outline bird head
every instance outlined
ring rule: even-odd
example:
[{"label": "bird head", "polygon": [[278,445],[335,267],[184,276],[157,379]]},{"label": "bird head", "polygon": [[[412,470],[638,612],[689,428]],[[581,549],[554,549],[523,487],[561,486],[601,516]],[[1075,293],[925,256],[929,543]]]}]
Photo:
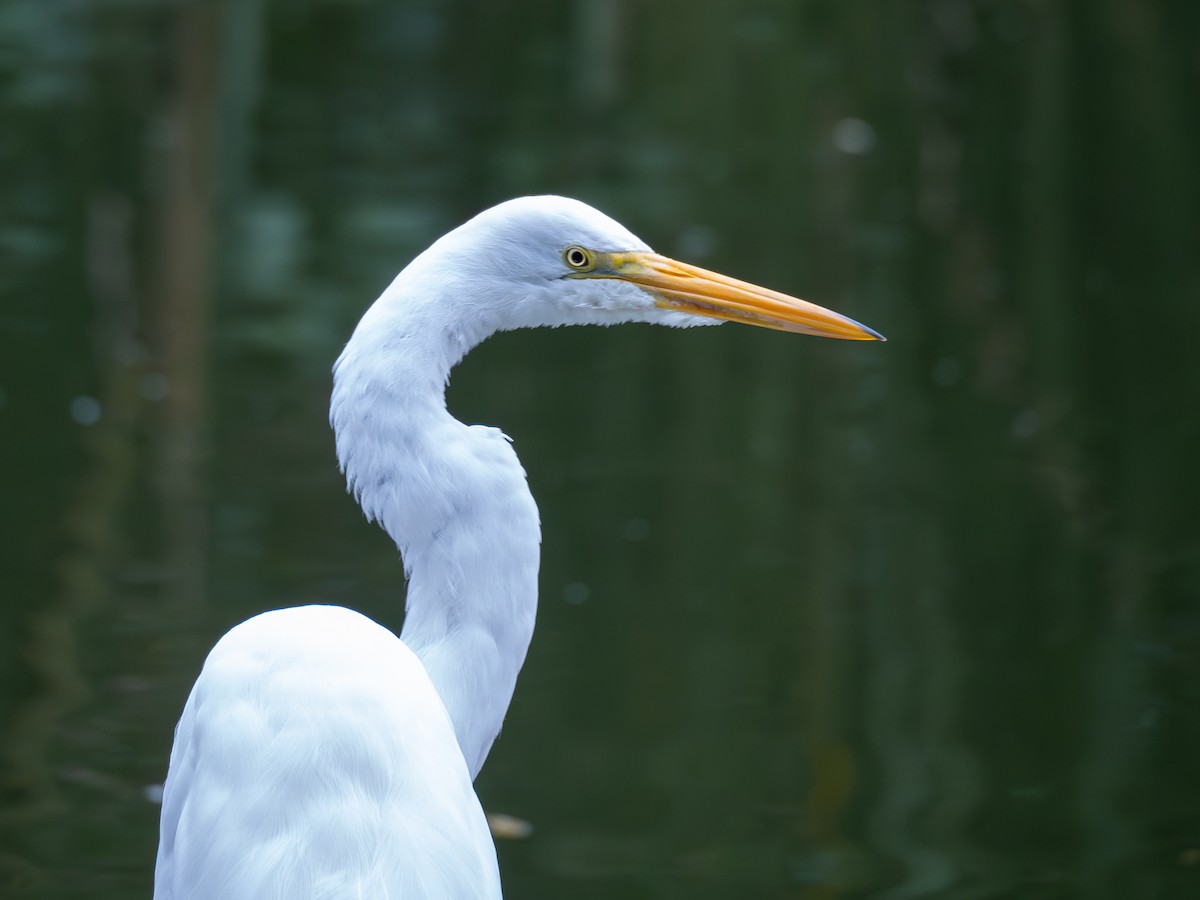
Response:
[{"label": "bird head", "polygon": [[803,300],[660,255],[617,222],[582,202],[555,196],[538,196],[513,199],[483,212],[439,240],[413,264],[431,277],[454,280],[461,302],[486,316],[492,330],[575,324],[606,324],[635,321],[681,327],[733,321],[772,329],[849,340],[884,340],[881,334],[845,316]]}]

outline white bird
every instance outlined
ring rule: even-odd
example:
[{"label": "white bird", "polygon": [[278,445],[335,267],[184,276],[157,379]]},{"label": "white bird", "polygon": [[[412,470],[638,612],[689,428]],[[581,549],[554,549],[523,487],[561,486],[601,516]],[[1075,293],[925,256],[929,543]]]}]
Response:
[{"label": "white bird", "polygon": [[335,606],[310,606],[265,612],[233,628],[212,648],[176,728],[164,793],[155,881],[155,900],[316,900],[320,898],[491,898],[501,896],[495,849],[472,783],[498,734],[532,635],[536,610],[540,530],[537,510],[510,440],[495,428],[463,425],[446,410],[444,393],[450,370],[470,349],[495,332],[524,327],[644,322],[683,327],[732,320],[770,328],[854,340],[883,339],[872,330],[819,306],[662,257],[612,219],[576,200],[547,196],[513,200],[489,209],[442,237],[406,267],[365,314],[335,365],[330,417],[339,461],[355,498],[398,544],[410,583],[401,638],[356,612]]}]

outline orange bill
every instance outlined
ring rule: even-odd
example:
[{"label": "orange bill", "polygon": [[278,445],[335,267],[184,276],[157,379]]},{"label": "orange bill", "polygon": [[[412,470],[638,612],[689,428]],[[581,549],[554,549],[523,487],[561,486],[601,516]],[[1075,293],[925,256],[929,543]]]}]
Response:
[{"label": "orange bill", "polygon": [[649,252],[606,253],[601,265],[594,270],[593,276],[618,278],[637,285],[655,296],[660,307],[778,330],[846,340],[887,340],[881,334],[847,317],[807,301]]}]

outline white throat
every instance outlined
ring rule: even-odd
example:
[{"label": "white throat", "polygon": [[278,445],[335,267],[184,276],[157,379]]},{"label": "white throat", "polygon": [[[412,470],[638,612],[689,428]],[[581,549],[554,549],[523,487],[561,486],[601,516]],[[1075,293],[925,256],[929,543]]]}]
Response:
[{"label": "white throat", "polygon": [[521,465],[507,438],[496,428],[463,425],[446,411],[444,393],[450,369],[471,348],[495,329],[477,320],[468,328],[454,319],[454,308],[426,302],[402,273],[363,318],[335,366],[330,418],[336,435],[338,459],[350,487],[368,518],[378,522],[399,546],[409,581],[402,640],[419,656],[448,711],[472,778],[478,773],[501,726],[532,636],[536,613],[540,534],[538,514]]}]

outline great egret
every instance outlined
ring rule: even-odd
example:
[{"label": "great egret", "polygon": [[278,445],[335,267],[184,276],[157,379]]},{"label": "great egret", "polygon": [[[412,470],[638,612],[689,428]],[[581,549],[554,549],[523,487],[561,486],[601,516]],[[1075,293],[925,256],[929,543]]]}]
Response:
[{"label": "great egret", "polygon": [[500,885],[494,847],[472,784],[500,728],[534,629],[540,532],[537,510],[510,440],[495,428],[464,425],[447,412],[444,393],[450,370],[471,348],[495,332],[523,327],[644,322],[683,327],[730,320],[776,329],[853,340],[883,339],[875,331],[818,306],[660,256],[618,223],[581,202],[547,195],[513,200],[489,209],[442,237],[406,267],[365,314],[335,365],[330,417],[340,465],[365,514],[384,528],[400,549],[410,584],[401,638],[354,611],[328,605],[266,611],[230,630],[210,652],[176,730],[164,792],[155,883],[156,899],[499,898]]}]

